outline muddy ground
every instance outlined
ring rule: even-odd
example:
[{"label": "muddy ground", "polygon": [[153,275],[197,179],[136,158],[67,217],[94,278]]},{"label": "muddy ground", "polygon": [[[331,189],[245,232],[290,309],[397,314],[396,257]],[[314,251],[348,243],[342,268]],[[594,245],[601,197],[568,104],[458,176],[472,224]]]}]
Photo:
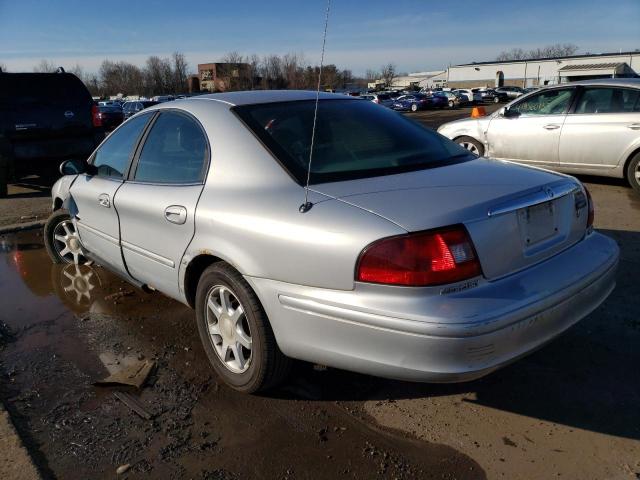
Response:
[{"label": "muddy ground", "polygon": [[[377,426],[364,411],[364,402],[377,386],[369,378],[331,370],[317,370],[309,365],[300,365],[286,385],[268,396],[243,396],[219,384],[213,375],[199,342],[192,310],[159,294],[144,294],[97,267],[53,266],[47,257],[39,231],[1,236],[0,283],[3,293],[1,315],[4,345],[0,353],[1,395],[45,478],[114,478],[117,467],[128,464],[127,478],[188,478],[207,479],[266,478],[485,478],[479,464],[448,446],[414,440],[403,433]],[[157,365],[145,387],[100,387],[92,384],[129,359],[152,360]],[[144,420],[113,396],[115,391],[125,391],[138,398],[153,418]]]}]

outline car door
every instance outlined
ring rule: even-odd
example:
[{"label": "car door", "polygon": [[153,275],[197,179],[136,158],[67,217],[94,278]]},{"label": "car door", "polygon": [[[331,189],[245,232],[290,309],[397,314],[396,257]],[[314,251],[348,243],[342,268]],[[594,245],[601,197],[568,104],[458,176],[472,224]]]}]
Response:
[{"label": "car door", "polygon": [[195,214],[197,202],[202,191],[209,163],[209,145],[205,132],[194,117],[176,110],[162,110],[150,127],[131,169],[128,179],[116,193],[115,203],[120,219],[122,253],[129,272],[135,279],[175,298],[180,298],[178,272],[181,259],[195,231]]},{"label": "car door", "polygon": [[94,175],[80,174],[69,189],[75,211],[73,211],[75,224],[83,246],[93,258],[121,273],[126,273],[120,250],[118,214],[113,203],[116,192],[122,185],[133,154],[151,115],[145,114],[128,121],[112,133],[96,150],[89,161],[98,170]]},{"label": "car door", "polygon": [[568,110],[575,92],[574,86],[569,88],[549,89],[526,97],[507,108],[503,114],[498,113],[492,118],[486,131],[487,153],[490,157],[526,163],[552,166],[557,165],[560,134]]},{"label": "car door", "polygon": [[603,87],[594,86],[582,88],[574,110],[567,115],[560,138],[559,160],[561,168],[570,171],[583,171],[588,170],[594,173],[598,171],[613,168],[626,159],[627,153],[640,138],[640,89]]}]

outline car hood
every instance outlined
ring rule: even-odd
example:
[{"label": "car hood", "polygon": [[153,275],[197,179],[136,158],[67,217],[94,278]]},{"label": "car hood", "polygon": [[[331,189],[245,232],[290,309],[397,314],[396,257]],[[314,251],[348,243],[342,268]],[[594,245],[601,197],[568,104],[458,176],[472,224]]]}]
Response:
[{"label": "car hood", "polygon": [[564,179],[564,175],[496,160],[480,158],[453,165],[400,174],[348,181],[314,185],[313,190],[385,218],[408,231],[417,231],[459,223],[464,223],[486,218],[489,208],[512,197],[526,194],[545,185]]}]

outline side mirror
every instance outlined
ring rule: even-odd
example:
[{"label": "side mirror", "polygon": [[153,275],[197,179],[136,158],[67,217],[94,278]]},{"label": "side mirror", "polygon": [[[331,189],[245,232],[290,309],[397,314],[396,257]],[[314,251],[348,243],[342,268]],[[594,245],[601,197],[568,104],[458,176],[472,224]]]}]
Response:
[{"label": "side mirror", "polygon": [[62,175],[76,175],[85,173],[89,175],[94,175],[97,173],[97,169],[93,166],[84,161],[73,159],[72,160],[68,160],[61,163],[59,170]]},{"label": "side mirror", "polygon": [[520,113],[516,111],[503,107],[504,108],[500,109],[499,115],[506,118],[516,118],[520,116]]}]

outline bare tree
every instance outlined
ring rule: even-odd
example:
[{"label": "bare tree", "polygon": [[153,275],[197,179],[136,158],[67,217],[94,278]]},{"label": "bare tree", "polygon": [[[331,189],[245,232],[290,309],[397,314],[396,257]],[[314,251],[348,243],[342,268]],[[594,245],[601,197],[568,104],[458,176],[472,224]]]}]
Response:
[{"label": "bare tree", "polygon": [[34,66],[33,71],[36,73],[53,73],[57,70],[57,66],[51,61],[44,59],[43,58],[38,65]]},{"label": "bare tree", "polygon": [[561,44],[560,43],[525,51],[520,48],[514,48],[508,51],[503,51],[496,57],[496,61],[507,61],[529,59],[539,59],[571,56],[576,53],[579,47],[577,45],[569,43]]},{"label": "bare tree", "polygon": [[396,76],[396,68],[393,63],[389,63],[381,67],[381,77],[383,81],[386,88],[391,87]]},{"label": "bare tree", "polygon": [[185,57],[182,53],[175,51],[172,56],[173,66],[173,72],[174,82],[173,89],[175,93],[185,92],[187,88],[188,68],[188,64]]},{"label": "bare tree", "polygon": [[365,75],[365,79],[366,79],[368,83],[372,83],[379,79],[381,74],[377,71],[371,69],[367,69]]}]

